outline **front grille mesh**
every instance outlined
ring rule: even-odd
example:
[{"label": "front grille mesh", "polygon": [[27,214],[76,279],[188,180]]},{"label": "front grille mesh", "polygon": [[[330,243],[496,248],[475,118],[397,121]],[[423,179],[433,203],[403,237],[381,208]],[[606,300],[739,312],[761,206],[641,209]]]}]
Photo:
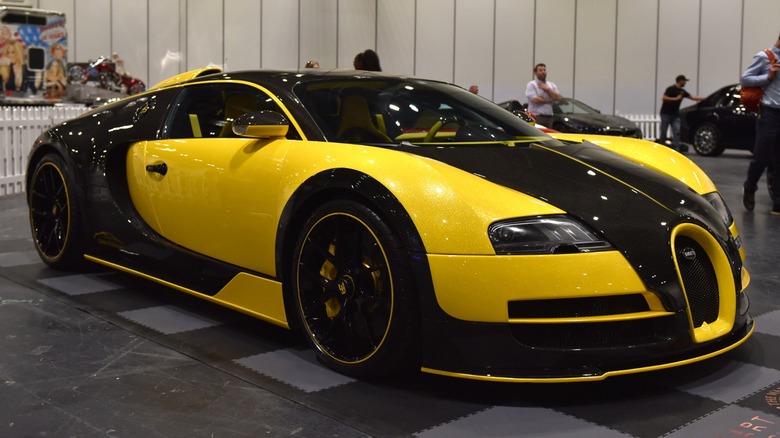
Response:
[{"label": "front grille mesh", "polygon": [[687,297],[694,327],[698,327],[705,323],[711,323],[717,320],[719,311],[719,290],[715,270],[705,250],[694,240],[686,236],[678,236],[675,241],[675,255]]}]

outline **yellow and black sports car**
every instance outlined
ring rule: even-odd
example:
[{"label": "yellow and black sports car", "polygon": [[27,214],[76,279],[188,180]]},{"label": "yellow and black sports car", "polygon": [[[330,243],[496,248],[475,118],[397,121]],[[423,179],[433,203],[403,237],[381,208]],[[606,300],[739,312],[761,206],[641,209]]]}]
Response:
[{"label": "yellow and black sports car", "polygon": [[443,82],[363,72],[275,71],[224,72],[208,69],[181,74],[140,94],[98,108],[45,132],[36,140],[30,156],[27,180],[31,227],[36,247],[44,261],[55,268],[73,268],[86,260],[135,274],[304,334],[324,364],[348,375],[371,377],[410,370],[494,381],[550,381],[591,380],[685,364],[720,354],[742,344],[754,330],[744,290],[750,278],[742,265],[744,255],[733,219],[711,180],[693,162],[665,147],[635,139],[557,134],[554,139],[489,101]]}]

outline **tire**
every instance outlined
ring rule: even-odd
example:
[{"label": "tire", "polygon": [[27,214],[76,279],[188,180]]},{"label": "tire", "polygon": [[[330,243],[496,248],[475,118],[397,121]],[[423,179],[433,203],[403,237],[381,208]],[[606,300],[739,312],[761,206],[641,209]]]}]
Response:
[{"label": "tire", "polygon": [[28,197],[29,213],[32,236],[38,254],[47,265],[59,269],[71,269],[84,265],[83,252],[84,243],[80,217],[75,202],[72,179],[68,173],[67,165],[59,155],[50,154],[43,157],[35,168],[28,189]]},{"label": "tire", "polygon": [[87,78],[86,71],[82,66],[74,65],[69,68],[68,73],[69,82],[76,83],[80,84],[85,83]]},{"label": "tire", "polygon": [[693,147],[698,154],[705,156],[717,156],[722,154],[725,148],[721,143],[721,136],[717,127],[713,124],[708,122],[701,125],[696,128],[693,133]]},{"label": "tire", "polygon": [[296,244],[293,272],[295,306],[298,322],[321,362],[342,374],[362,378],[376,378],[408,371],[418,362],[419,312],[407,253],[388,227],[375,212],[363,205],[352,201],[340,200],[324,204],[309,217]]}]

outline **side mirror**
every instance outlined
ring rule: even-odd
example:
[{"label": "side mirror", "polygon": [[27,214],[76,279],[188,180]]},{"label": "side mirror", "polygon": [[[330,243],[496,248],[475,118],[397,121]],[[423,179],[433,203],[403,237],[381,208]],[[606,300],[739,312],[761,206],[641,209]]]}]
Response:
[{"label": "side mirror", "polygon": [[232,125],[232,129],[235,134],[243,137],[258,138],[262,138],[285,137],[289,129],[289,121],[283,115],[273,111],[257,111],[244,114],[235,119]]}]

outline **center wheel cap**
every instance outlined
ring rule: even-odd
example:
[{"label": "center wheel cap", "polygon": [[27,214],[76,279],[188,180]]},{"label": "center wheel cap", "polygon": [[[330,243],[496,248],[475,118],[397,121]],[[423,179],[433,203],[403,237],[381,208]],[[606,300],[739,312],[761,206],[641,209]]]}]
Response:
[{"label": "center wheel cap", "polygon": [[353,277],[346,275],[341,277],[338,281],[337,286],[339,293],[343,296],[350,296],[354,294],[355,288],[355,283]]}]

